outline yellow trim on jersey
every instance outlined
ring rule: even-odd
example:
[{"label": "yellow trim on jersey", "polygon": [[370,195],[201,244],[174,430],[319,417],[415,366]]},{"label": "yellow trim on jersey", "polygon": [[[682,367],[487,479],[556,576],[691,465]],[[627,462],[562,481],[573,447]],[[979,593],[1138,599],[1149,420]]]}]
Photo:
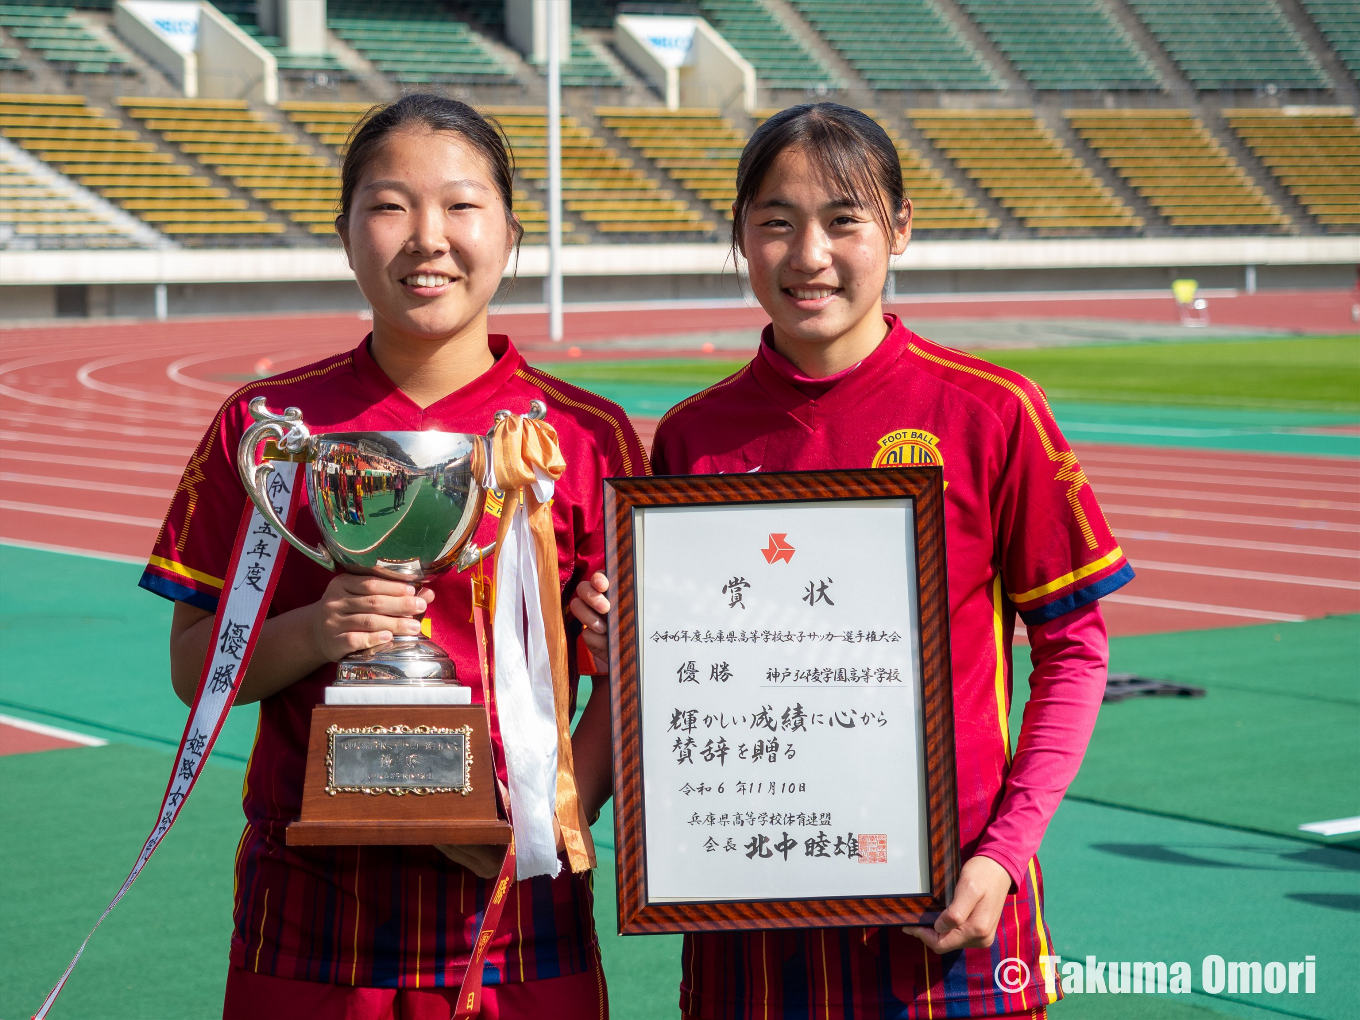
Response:
[{"label": "yellow trim on jersey", "polygon": [[913,344],[908,344],[911,352],[931,362],[976,376],[1005,388],[1020,400],[1037,433],[1048,458],[1059,466],[1053,480],[1070,482],[1066,498],[1088,547],[1094,551],[1098,544],[1084,508],[1080,503],[1079,494],[1082,487],[1089,484],[1084,472],[1079,466],[1075,452],[1057,450],[1047,432],[1031,397],[1019,384],[996,373],[935,355]]},{"label": "yellow trim on jersey", "polygon": [[[551,386],[546,380],[562,382],[555,377],[528,366],[516,370],[516,375],[533,383],[558,402],[592,413],[606,422],[612,427],[623,462],[625,474],[632,477],[636,474],[629,450],[626,433],[622,424],[618,418],[602,409],[575,399]],[[643,474],[650,474],[650,468],[643,450]]]},{"label": "yellow trim on jersey", "polygon": [[1007,763],[1011,762],[1012,751],[1010,743],[1005,684],[1006,680],[1003,613],[1002,615],[1002,590],[1001,579],[998,573],[993,582],[993,603],[994,617],[993,622],[996,664],[995,669],[995,692],[999,726],[1005,749],[1005,755]]},{"label": "yellow trim on jersey", "polygon": [[1097,560],[1061,577],[1023,593],[1009,595],[1010,599],[1017,604],[1030,601],[1048,594],[1091,575],[1113,564],[1123,557],[1122,549],[1117,546],[1113,551]]},{"label": "yellow trim on jersey", "polygon": [[673,415],[699,400],[740,380],[744,374],[750,371],[750,363],[728,378],[720,381],[693,395],[683,400],[664,414],[658,423],[658,428],[663,424]]},{"label": "yellow trim on jersey", "polygon": [[224,580],[203,572],[196,570],[178,562],[160,556],[152,555],[149,559],[149,564],[202,583],[208,584],[219,589],[224,588]]},{"label": "yellow trim on jersey", "polygon": [[[1043,920],[1034,862],[1032,857],[1028,863],[1028,870],[1034,901],[1036,931],[1040,948],[1040,956],[1048,956],[1050,953],[1045,933],[1045,928]],[[1059,1000],[1056,989],[1057,976],[1055,974],[1055,987],[1052,993],[1048,992],[1046,986],[1042,994],[1046,1003],[1051,1004]]]}]

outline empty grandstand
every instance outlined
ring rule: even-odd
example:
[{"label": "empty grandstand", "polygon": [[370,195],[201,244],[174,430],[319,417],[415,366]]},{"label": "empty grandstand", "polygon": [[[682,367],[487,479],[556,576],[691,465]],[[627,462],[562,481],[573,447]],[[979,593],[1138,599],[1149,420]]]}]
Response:
[{"label": "empty grandstand", "polygon": [[1159,87],[1159,78],[1153,65],[1114,18],[1106,5],[1095,0],[959,0],[961,6],[968,11],[1004,54],[1036,89],[1052,90],[1146,89]]},{"label": "empty grandstand", "polygon": [[1316,58],[1309,51],[1274,0],[1126,0],[1194,85],[1201,89],[1234,89],[1270,85],[1278,87],[1316,89],[1330,86]]},{"label": "empty grandstand", "polygon": [[684,109],[673,111],[630,108],[601,108],[596,111],[602,123],[684,187],[690,190],[722,216],[731,219],[730,208],[735,196],[735,171],[746,137],[716,110]]},{"label": "empty grandstand", "polygon": [[387,76],[400,83],[506,83],[513,79],[512,71],[477,33],[435,4],[417,0],[385,0],[381,4],[354,0],[328,0],[327,8],[329,29]]},{"label": "empty grandstand", "polygon": [[219,100],[126,98],[118,100],[128,114],[183,152],[312,233],[331,233],[339,191],[338,173],[332,162],[241,101]]},{"label": "empty grandstand", "polygon": [[277,36],[264,32],[258,22],[258,0],[215,0],[214,5],[269,51],[275,57],[279,73],[286,78],[313,77],[319,74],[338,79],[352,79],[355,75],[333,55],[327,52],[301,52],[291,49]]},{"label": "empty grandstand", "polygon": [[1352,233],[1360,226],[1360,129],[1353,109],[1307,110],[1232,109],[1224,111],[1229,123],[1259,158],[1322,226],[1334,231]]},{"label": "empty grandstand", "polygon": [[105,32],[86,21],[74,9],[44,5],[6,5],[0,5],[0,26],[11,37],[58,70],[86,74],[122,73],[130,62],[128,53]]},{"label": "empty grandstand", "polygon": [[1360,5],[1353,0],[1303,0],[1303,4],[1324,36],[1353,77],[1360,77]]},{"label": "empty grandstand", "polygon": [[1288,219],[1214,137],[1188,110],[1070,110],[1065,114],[1082,138],[1173,226],[1279,230],[1289,227]]},{"label": "empty grandstand", "polygon": [[1042,235],[1133,231],[1144,223],[1068,148],[1028,110],[960,110],[912,109],[907,114],[924,136],[1020,221]]},{"label": "empty grandstand", "polygon": [[931,0],[869,0],[851,5],[836,0],[794,0],[794,6],[808,21],[872,87],[880,89],[991,90],[1001,87],[1001,81],[986,61]]},{"label": "empty grandstand", "polygon": [[161,231],[190,243],[211,244],[229,234],[257,244],[286,229],[224,187],[215,184],[205,173],[182,161],[108,111],[88,105],[80,96],[0,94],[0,132],[9,140]]},{"label": "empty grandstand", "polygon": [[840,87],[840,81],[814,52],[781,19],[775,11],[758,0],[698,0],[697,9],[754,67],[763,86],[779,89],[830,89]]}]

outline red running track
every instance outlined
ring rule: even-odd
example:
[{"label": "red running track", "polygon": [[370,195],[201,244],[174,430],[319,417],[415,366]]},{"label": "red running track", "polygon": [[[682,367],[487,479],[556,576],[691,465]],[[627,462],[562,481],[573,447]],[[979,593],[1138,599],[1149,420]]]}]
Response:
[{"label": "red running track", "polygon": [[[0,540],[141,560],[146,556],[182,468],[223,397],[243,381],[319,358],[357,343],[366,327],[352,316],[121,324],[7,331],[0,378]],[[1292,621],[1360,610],[1360,471],[1352,460],[1088,444],[1078,450],[1112,526],[1136,567],[1138,580],[1104,601],[1112,633],[1127,634]],[[596,325],[623,335],[647,335],[629,313]],[[648,440],[654,422],[637,422]],[[689,329],[707,328],[685,315]]]}]

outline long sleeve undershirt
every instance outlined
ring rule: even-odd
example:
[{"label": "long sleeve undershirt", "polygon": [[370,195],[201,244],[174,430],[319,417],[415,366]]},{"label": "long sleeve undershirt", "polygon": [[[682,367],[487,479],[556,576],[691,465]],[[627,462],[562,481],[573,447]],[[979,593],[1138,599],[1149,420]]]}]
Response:
[{"label": "long sleeve undershirt", "polygon": [[1097,603],[1092,603],[1050,621],[1028,626],[1033,672],[1017,745],[997,813],[987,827],[975,854],[988,857],[1004,867],[1018,887],[1023,882],[1031,858],[1035,855],[1051,819],[1080,766],[1098,715],[1106,683],[1108,643],[1104,622]]}]

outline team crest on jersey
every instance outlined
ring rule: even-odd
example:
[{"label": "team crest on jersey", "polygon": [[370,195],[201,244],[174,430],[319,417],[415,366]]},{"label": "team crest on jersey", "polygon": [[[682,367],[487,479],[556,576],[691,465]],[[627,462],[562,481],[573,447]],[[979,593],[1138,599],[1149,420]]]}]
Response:
[{"label": "team crest on jersey", "polygon": [[934,435],[921,429],[901,428],[887,434],[878,441],[878,447],[870,467],[925,466],[942,466],[944,461],[938,447],[940,440]]}]

